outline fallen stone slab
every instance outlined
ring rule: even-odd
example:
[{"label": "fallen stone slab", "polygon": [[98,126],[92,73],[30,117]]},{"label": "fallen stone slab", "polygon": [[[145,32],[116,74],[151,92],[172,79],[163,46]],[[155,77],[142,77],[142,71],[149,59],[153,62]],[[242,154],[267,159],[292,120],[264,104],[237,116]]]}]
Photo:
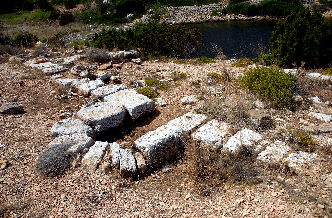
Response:
[{"label": "fallen stone slab", "polygon": [[64,172],[71,167],[71,163],[74,157],[77,153],[81,153],[88,148],[94,144],[94,140],[91,138],[83,134],[76,134],[72,135],[66,135],[55,138],[52,142],[49,143],[49,147],[38,157],[35,164],[35,168],[36,172],[43,176],[52,177],[58,176]]},{"label": "fallen stone slab", "polygon": [[102,70],[97,70],[94,74],[95,77],[99,79],[103,80],[103,81],[108,79],[112,76],[110,72]]},{"label": "fallen stone slab", "polygon": [[207,118],[207,116],[202,114],[198,114],[190,113],[190,112],[188,113],[183,115],[169,122],[167,125],[172,127],[179,128],[186,134],[190,134],[191,131],[195,128],[202,124]]},{"label": "fallen stone slab", "polygon": [[102,97],[113,94],[121,90],[127,89],[125,85],[115,85],[111,84],[109,85],[100,87],[92,91],[91,94],[96,96],[98,97]]},{"label": "fallen stone slab", "polygon": [[319,156],[315,153],[309,153],[301,151],[298,152],[290,153],[285,160],[288,164],[289,167],[294,168],[300,167],[305,164],[312,162],[312,160],[318,157]]},{"label": "fallen stone slab", "polygon": [[223,148],[226,149],[228,149],[228,151],[233,152],[237,151],[241,146],[245,146],[247,148],[252,148],[254,145],[254,143],[259,141],[262,140],[262,135],[252,130],[251,130],[244,128],[229,139]]},{"label": "fallen stone slab", "polygon": [[216,148],[222,147],[224,138],[229,132],[230,128],[228,124],[224,123],[220,123],[216,120],[212,120],[207,123],[198,129],[197,130],[197,131],[192,134],[192,138],[196,141],[205,145],[207,145]]},{"label": "fallen stone slab", "polygon": [[67,70],[69,70],[63,66],[56,64],[54,64],[50,62],[46,62],[42,63],[37,63],[39,64],[34,63],[30,63],[29,65],[30,67],[39,69],[43,71],[46,75],[50,75],[66,71]]},{"label": "fallen stone slab", "polygon": [[182,129],[177,126],[163,125],[155,130],[151,131],[137,139],[134,143],[136,148],[142,153],[148,165],[153,168],[158,168],[167,162],[176,158],[180,153],[183,146],[182,133]]},{"label": "fallen stone slab", "polygon": [[98,79],[96,80],[82,79],[77,82],[73,83],[72,85],[78,89],[78,91],[85,95],[89,95],[91,91],[92,91],[104,85],[104,82],[102,80]]},{"label": "fallen stone slab", "polygon": [[95,143],[95,141],[90,137],[84,133],[85,134],[75,133],[77,134],[66,135],[62,135],[57,137],[52,141],[48,144],[52,147],[62,146],[66,146],[67,147],[66,151],[69,152],[76,154],[81,153],[86,149],[87,149]]},{"label": "fallen stone slab", "polygon": [[63,64],[64,66],[69,67],[73,65],[75,61],[77,61],[86,56],[82,55],[73,55],[75,56],[71,56],[66,58],[64,58],[63,62],[64,60]]},{"label": "fallen stone slab", "polygon": [[315,79],[326,80],[332,80],[332,76],[324,75],[323,75],[319,73],[311,73],[307,74],[307,77]]},{"label": "fallen stone slab", "polygon": [[137,170],[136,160],[131,151],[132,150],[126,149],[120,149],[120,175],[123,177],[130,177],[132,178],[136,176]]},{"label": "fallen stone slab", "polygon": [[95,143],[84,156],[82,160],[82,163],[92,168],[92,169],[96,169],[100,163],[104,156],[109,145],[109,143],[107,142],[96,141]]},{"label": "fallen stone slab", "polygon": [[310,113],[309,115],[315,118],[328,123],[329,122],[332,120],[332,116],[330,115],[325,114],[321,113]]},{"label": "fallen stone slab", "polygon": [[17,102],[6,102],[5,104],[4,102],[0,108],[0,113],[7,114],[19,114],[24,113],[24,110],[23,105]]},{"label": "fallen stone slab", "polygon": [[119,127],[122,123],[126,114],[126,111],[122,105],[123,104],[108,102],[98,102],[90,106],[81,109],[77,112],[77,116],[89,125],[93,126],[96,133],[103,132],[109,130],[110,128],[114,128]]},{"label": "fallen stone slab", "polygon": [[120,167],[120,145],[118,143],[114,142],[110,144],[111,161],[111,167],[117,169],[121,168]]},{"label": "fallen stone slab", "polygon": [[57,78],[59,79],[55,79],[55,82],[60,85],[65,86],[70,86],[79,82],[79,80],[77,79],[71,79],[67,78],[61,79],[63,78]]},{"label": "fallen stone slab", "polygon": [[65,135],[80,134],[84,134],[90,137],[94,137],[94,133],[92,128],[84,123],[83,121],[79,119],[69,118],[58,122],[53,125],[51,130],[53,136]]},{"label": "fallen stone slab", "polygon": [[193,104],[197,102],[198,100],[197,96],[195,95],[189,95],[191,96],[186,96],[181,99],[182,104]]},{"label": "fallen stone slab", "polygon": [[126,109],[133,120],[135,120],[144,115],[153,112],[155,109],[155,105],[154,101],[143,95],[139,94],[134,90],[121,90],[115,93],[104,97],[104,101],[109,102],[113,104],[116,102],[123,105]]},{"label": "fallen stone slab", "polygon": [[289,146],[285,145],[285,143],[281,141],[276,141],[273,145],[266,147],[266,149],[259,153],[257,159],[264,162],[268,162],[273,163],[280,162],[287,154],[291,149]]}]

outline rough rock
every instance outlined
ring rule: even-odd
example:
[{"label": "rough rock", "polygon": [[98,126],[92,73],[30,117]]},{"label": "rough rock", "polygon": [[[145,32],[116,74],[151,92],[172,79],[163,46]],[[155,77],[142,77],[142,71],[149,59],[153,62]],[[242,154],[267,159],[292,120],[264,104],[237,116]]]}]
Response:
[{"label": "rough rock", "polygon": [[197,102],[198,100],[196,95],[189,95],[191,96],[186,96],[181,99],[182,104],[193,104]]},{"label": "rough rock", "polygon": [[224,146],[224,149],[228,149],[230,152],[234,152],[238,150],[241,146],[245,146],[247,148],[253,148],[255,151],[254,144],[254,143],[259,141],[262,140],[262,135],[252,130],[250,130],[245,128],[243,129],[230,138]]},{"label": "rough rock", "polygon": [[313,97],[308,98],[314,103],[319,104],[323,103],[322,102],[319,97],[315,96]]},{"label": "rough rock", "polygon": [[309,115],[315,118],[328,123],[329,122],[332,120],[332,116],[330,115],[319,113],[310,113]]},{"label": "rough rock", "polygon": [[166,162],[177,157],[181,151],[182,147],[182,129],[177,126],[163,125],[155,130],[151,131],[137,139],[134,143],[136,148],[143,154],[148,165],[153,168],[157,168],[161,166]]},{"label": "rough rock", "polygon": [[39,64],[34,63],[30,63],[29,65],[30,67],[39,69],[43,71],[46,75],[50,75],[66,71],[68,69],[63,66],[56,64],[54,64],[50,62],[45,62],[43,63],[37,63]]},{"label": "rough rock", "polygon": [[96,141],[95,143],[84,156],[82,160],[82,163],[91,167],[95,169],[97,168],[105,154],[107,149],[109,145],[109,143],[107,142]]},{"label": "rough rock", "polygon": [[100,87],[92,91],[91,94],[96,96],[98,97],[102,97],[118,92],[118,91],[126,89],[126,86],[124,85],[115,85],[111,84],[109,85]]},{"label": "rough rock", "polygon": [[167,106],[167,104],[164,99],[159,97],[160,98],[156,98],[155,100],[157,104],[163,107]]},{"label": "rough rock", "polygon": [[131,150],[127,149],[120,149],[120,173],[122,177],[135,177],[135,176],[137,172],[137,167],[135,158],[132,153]]},{"label": "rough rock", "polygon": [[103,64],[98,67],[98,70],[103,70],[101,71],[106,70],[112,68],[112,62],[107,63]]},{"label": "rough rock", "polygon": [[139,94],[134,90],[122,90],[112,94],[104,97],[104,101],[111,103],[109,104],[113,104],[116,102],[123,105],[126,109],[133,120],[135,120],[144,115],[153,112],[155,109],[155,105],[154,101],[143,95]]},{"label": "rough rock", "polygon": [[142,64],[142,60],[139,58],[135,58],[137,59],[131,59],[131,62],[138,64]]},{"label": "rough rock", "polygon": [[145,174],[147,169],[146,162],[143,155],[141,155],[143,154],[139,152],[135,152],[134,157],[135,157],[138,170],[138,171],[140,175],[144,175]]},{"label": "rough rock", "polygon": [[64,59],[63,65],[67,67],[69,67],[73,65],[75,61],[76,61],[84,57],[83,55],[76,55],[72,56],[65,58]]},{"label": "rough rock", "polygon": [[94,74],[95,77],[99,79],[104,81],[105,80],[109,79],[111,77],[111,73],[107,71],[101,70],[97,70]]},{"label": "rough rock", "polygon": [[288,166],[292,168],[296,168],[301,166],[304,164],[311,162],[313,159],[318,157],[318,155],[314,153],[309,153],[301,151],[293,153],[291,153],[289,154],[285,160],[288,164]]},{"label": "rough rock", "polygon": [[85,149],[87,149],[94,144],[95,141],[90,137],[85,134],[81,134],[77,133],[77,134],[66,135],[62,135],[57,137],[52,141],[48,144],[52,147],[52,146],[55,147],[59,146],[62,147],[67,147],[66,151],[71,152],[75,154],[84,152]]},{"label": "rough rock", "polygon": [[0,113],[7,114],[19,114],[24,113],[24,110],[23,105],[19,104],[21,103],[15,102],[6,102],[8,103],[3,103],[1,107],[0,108]]},{"label": "rough rock", "polygon": [[59,79],[55,79],[55,82],[59,84],[59,85],[66,86],[70,86],[79,82],[79,80],[77,79],[71,79],[67,78],[63,79],[61,78],[57,78]]},{"label": "rough rock", "polygon": [[85,134],[90,137],[94,137],[94,133],[91,127],[87,125],[82,121],[78,119],[70,118],[69,118],[62,121],[60,121],[56,123],[52,126],[52,132],[53,136],[65,135],[78,134]]},{"label": "rough rock", "polygon": [[324,75],[323,75],[319,73],[311,73],[307,74],[307,77],[315,79],[328,80],[332,80],[332,76]]},{"label": "rough rock", "polygon": [[82,79],[77,82],[73,83],[73,86],[76,87],[79,91],[80,92],[85,95],[89,95],[91,91],[92,91],[104,85],[104,82],[102,80],[98,79],[96,80]]},{"label": "rough rock", "polygon": [[126,112],[122,105],[121,104],[117,104],[113,102],[99,102],[97,103],[87,107],[83,108],[77,112],[77,116],[84,121],[90,125],[93,126],[95,131],[97,132],[101,132],[109,130],[111,128],[119,127],[122,123],[124,119]]},{"label": "rough rock", "polygon": [[257,159],[261,161],[268,162],[276,163],[281,161],[291,149],[289,146],[285,145],[285,143],[281,141],[276,141],[273,145],[266,147],[266,149],[259,153]]},{"label": "rough rock", "polygon": [[190,112],[188,113],[183,115],[169,122],[167,125],[172,127],[179,128],[186,134],[190,134],[190,133],[193,129],[197,127],[204,122],[207,118],[207,116],[202,114],[198,114],[190,113]]},{"label": "rough rock", "polygon": [[229,132],[229,125],[225,123],[221,123],[221,124],[216,120],[212,120],[207,123],[201,127],[195,132],[192,134],[192,138],[196,141],[204,144],[209,146],[216,147],[214,148],[222,147],[224,138]]},{"label": "rough rock", "polygon": [[87,68],[85,66],[81,65],[77,65],[75,66],[71,69],[71,73],[74,75],[80,75],[81,72],[86,70]]},{"label": "rough rock", "polygon": [[111,164],[112,168],[119,169],[120,167],[120,145],[118,143],[114,142],[110,144],[111,160]]}]

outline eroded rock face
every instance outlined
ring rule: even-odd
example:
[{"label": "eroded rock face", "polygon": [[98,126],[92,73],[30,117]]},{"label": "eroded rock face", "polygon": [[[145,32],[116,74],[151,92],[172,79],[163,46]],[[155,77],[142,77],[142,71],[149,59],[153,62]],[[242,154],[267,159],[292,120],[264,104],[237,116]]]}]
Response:
[{"label": "eroded rock face", "polygon": [[191,96],[186,96],[181,99],[182,104],[193,104],[197,102],[198,100],[197,96],[195,95],[189,95]]},{"label": "eroded rock face", "polygon": [[92,91],[104,85],[104,82],[101,80],[99,79],[95,80],[83,79],[71,84],[79,90],[79,92],[80,92],[85,95],[89,95],[91,92]]},{"label": "eroded rock face", "polygon": [[234,152],[238,150],[241,146],[245,146],[247,148],[253,147],[255,142],[262,140],[262,135],[252,130],[250,130],[245,128],[243,129],[230,138],[224,146],[224,149],[228,149],[230,152]]},{"label": "eroded rock face", "polygon": [[262,161],[267,162],[273,163],[280,162],[286,155],[291,149],[289,146],[285,145],[285,143],[281,141],[276,141],[273,145],[266,147],[267,148],[260,153],[259,152],[257,159]]},{"label": "eroded rock face", "polygon": [[104,97],[108,95],[110,95],[119,91],[122,90],[126,89],[126,86],[122,85],[115,85],[111,84],[109,85],[100,87],[92,91],[91,94],[96,96],[99,97]]},{"label": "eroded rock face", "polygon": [[312,162],[313,159],[318,157],[318,155],[314,153],[309,153],[301,151],[297,152],[294,152],[289,154],[286,159],[285,159],[288,164],[289,167],[294,168],[300,167],[304,164]]},{"label": "eroded rock face", "polygon": [[118,143],[114,142],[110,144],[111,160],[111,164],[112,168],[119,169],[120,167],[120,145]]},{"label": "eroded rock face", "polygon": [[3,103],[1,107],[0,108],[0,113],[7,114],[19,114],[24,113],[24,110],[23,105],[19,104],[21,103],[15,102],[6,102],[8,103]]},{"label": "eroded rock face", "polygon": [[122,104],[118,104],[113,102],[99,102],[97,103],[92,105],[88,107],[83,108],[77,112],[77,116],[84,121],[90,125],[93,126],[95,131],[98,132],[103,132],[108,130],[111,128],[119,127],[122,123],[126,114],[126,112]]},{"label": "eroded rock face", "polygon": [[42,63],[30,63],[29,65],[30,67],[39,69],[43,71],[46,75],[50,75],[66,71],[67,70],[69,70],[63,66],[56,64],[54,64],[50,62],[46,62]]},{"label": "eroded rock face", "polygon": [[204,122],[207,118],[207,116],[202,114],[187,113],[169,122],[167,125],[176,128],[180,128],[184,133],[189,134],[193,129],[197,127]]},{"label": "eroded rock face", "polygon": [[82,163],[94,169],[96,169],[100,163],[104,156],[109,145],[109,143],[107,142],[96,141],[95,143],[84,156],[82,160]]},{"label": "eroded rock face", "polygon": [[132,150],[126,149],[120,149],[120,172],[121,176],[126,177],[135,177],[137,172],[137,169],[136,160],[131,151]]},{"label": "eroded rock face", "polygon": [[157,168],[161,166],[166,162],[177,157],[182,148],[182,128],[175,126],[165,125],[160,127],[153,131],[151,131],[141,137],[134,142],[135,146],[144,156],[147,162],[147,164],[153,168]]},{"label": "eroded rock face", "polygon": [[139,94],[134,90],[122,90],[112,94],[104,97],[104,101],[108,102],[111,104],[122,104],[126,109],[133,120],[135,120],[144,115],[153,112],[155,109],[155,105],[154,101],[143,95]]},{"label": "eroded rock face", "polygon": [[90,137],[94,137],[94,133],[91,127],[87,125],[82,121],[78,119],[70,118],[58,122],[53,125],[51,130],[53,136],[65,135],[78,134],[85,134]]},{"label": "eroded rock face", "polygon": [[192,138],[196,141],[212,147],[217,148],[222,147],[224,138],[229,132],[229,128],[228,124],[224,123],[220,123],[216,120],[212,120],[207,123],[201,127],[195,132],[192,134]]},{"label": "eroded rock face", "polygon": [[75,154],[77,153],[81,153],[86,149],[87,149],[94,144],[94,140],[90,137],[84,133],[85,134],[77,133],[76,134],[64,135],[59,136],[49,143],[50,146],[65,146],[67,147],[66,151],[71,152]]}]

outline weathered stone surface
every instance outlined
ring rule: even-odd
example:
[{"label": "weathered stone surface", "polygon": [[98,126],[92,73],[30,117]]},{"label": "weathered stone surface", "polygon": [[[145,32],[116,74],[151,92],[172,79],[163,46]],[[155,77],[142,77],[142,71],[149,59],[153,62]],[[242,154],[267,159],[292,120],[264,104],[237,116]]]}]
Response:
[{"label": "weathered stone surface", "polygon": [[182,104],[193,104],[197,102],[198,100],[197,96],[195,95],[189,95],[191,96],[186,96],[181,99]]},{"label": "weathered stone surface", "polygon": [[279,162],[282,160],[291,149],[289,146],[285,145],[285,143],[281,141],[276,141],[273,145],[266,147],[267,148],[260,153],[259,152],[257,159],[266,162],[273,162],[271,163]]},{"label": "weathered stone surface", "polygon": [[292,153],[291,153],[288,155],[286,159],[285,159],[288,164],[289,167],[294,168],[302,166],[304,164],[311,162],[313,159],[318,157],[319,156],[315,153],[309,153],[301,151],[298,152]]},{"label": "weathered stone surface", "polygon": [[111,164],[112,168],[119,169],[120,167],[120,145],[118,143],[114,142],[110,144],[111,160]]},{"label": "weathered stone surface", "polygon": [[182,129],[177,126],[164,125],[154,130],[149,132],[138,139],[134,142],[137,149],[143,154],[148,165],[149,165],[153,168],[157,168],[161,166],[166,162],[177,157],[182,147]]},{"label": "weathered stone surface", "polygon": [[203,144],[217,148],[222,147],[224,138],[229,132],[229,125],[225,123],[220,123],[216,120],[212,120],[207,123],[201,127],[195,132],[192,135],[192,137],[195,141],[203,143]]},{"label": "weathered stone surface", "polygon": [[296,74],[298,70],[296,69],[283,69],[285,73],[287,73],[291,74],[296,75]]},{"label": "weathered stone surface", "polygon": [[126,89],[126,86],[124,85],[115,85],[111,84],[109,85],[100,87],[92,91],[91,94],[96,96],[98,97],[102,97],[118,92],[118,91]]},{"label": "weathered stone surface", "polygon": [[103,80],[106,80],[110,78],[111,77],[111,73],[107,71],[101,70],[97,70],[94,74],[96,78]]},{"label": "weathered stone surface", "polygon": [[139,152],[135,152],[134,157],[135,157],[138,170],[138,171],[140,175],[144,175],[145,174],[147,169],[146,162],[143,155],[141,155],[143,154]]},{"label": "weathered stone surface", "polygon": [[189,134],[193,129],[197,127],[204,122],[207,118],[207,116],[202,114],[187,113],[169,122],[167,125],[170,126],[177,128],[180,128],[184,133]]},{"label": "weathered stone surface", "polygon": [[66,78],[62,79],[63,78],[57,78],[59,79],[55,79],[55,82],[59,84],[59,85],[66,86],[70,86],[79,82],[79,80],[77,79],[70,79]]},{"label": "weathered stone surface", "polygon": [[142,64],[142,60],[139,58],[135,58],[137,59],[131,59],[131,62],[138,64]]},{"label": "weathered stone surface", "polygon": [[244,147],[250,148],[254,146],[254,143],[259,141],[262,139],[262,135],[252,130],[250,130],[245,128],[243,129],[230,138],[224,146],[224,149],[228,149],[230,152],[234,152],[238,150],[241,146],[246,146]]},{"label": "weathered stone surface", "polygon": [[45,62],[43,63],[30,63],[29,65],[30,67],[39,69],[43,71],[46,75],[50,75],[62,72],[67,70],[68,69],[60,65],[51,63],[52,62]]},{"label": "weathered stone surface", "polygon": [[57,137],[52,141],[48,144],[51,146],[55,147],[59,146],[63,146],[67,147],[66,151],[71,152],[75,154],[78,153],[82,153],[84,150],[88,148],[94,144],[94,140],[90,137],[85,134],[81,134],[77,133],[77,134],[66,135],[62,135]]},{"label": "weathered stone surface", "polygon": [[82,121],[78,119],[70,118],[64,120],[56,123],[52,126],[52,132],[53,136],[63,135],[80,134],[85,134],[90,137],[94,137],[94,133],[91,127],[87,125]]},{"label": "weathered stone surface", "polygon": [[323,75],[319,73],[311,73],[307,74],[307,77],[315,79],[326,80],[332,80],[332,76],[324,75]]},{"label": "weathered stone surface", "polygon": [[102,80],[98,79],[97,80],[81,79],[83,80],[79,80],[79,81],[72,84],[74,86],[79,90],[79,92],[83,93],[85,95],[89,95],[91,91],[92,91],[104,85],[104,82]]},{"label": "weathered stone surface", "polygon": [[157,104],[163,107],[167,106],[167,104],[163,98],[156,98],[155,100]]},{"label": "weathered stone surface", "polygon": [[80,75],[81,72],[86,70],[87,68],[85,66],[81,65],[77,65],[73,67],[72,66],[71,73],[74,75]]},{"label": "weathered stone surface", "polygon": [[309,115],[315,118],[328,123],[329,122],[332,120],[332,116],[330,115],[319,113],[310,113]]},{"label": "weathered stone surface", "polygon": [[83,55],[75,55],[73,56],[72,56],[65,58],[64,59],[63,65],[67,67],[71,66],[75,63],[74,62],[84,57]]},{"label": "weathered stone surface", "polygon": [[133,120],[135,120],[144,115],[153,112],[155,109],[155,105],[154,101],[143,95],[139,94],[134,90],[122,90],[112,94],[104,97],[104,101],[109,102],[113,104],[116,102],[123,105],[126,109],[130,115]]},{"label": "weathered stone surface", "polygon": [[137,167],[135,158],[132,153],[131,150],[127,149],[120,149],[120,172],[121,176],[126,177],[133,177],[136,175],[137,171]]},{"label": "weathered stone surface", "polygon": [[109,146],[109,143],[107,142],[96,141],[95,143],[84,156],[82,160],[82,163],[86,165],[90,166],[95,169],[97,168],[105,154],[108,146]]},{"label": "weathered stone surface", "polygon": [[84,121],[90,125],[93,126],[95,131],[97,132],[101,132],[106,131],[111,128],[119,127],[122,123],[124,119],[126,112],[122,105],[120,104],[109,102],[99,102],[95,104],[84,108],[83,108],[77,112],[77,116]]},{"label": "weathered stone surface", "polygon": [[24,110],[23,105],[19,104],[21,103],[15,102],[6,102],[8,103],[3,103],[1,107],[0,108],[0,113],[7,114],[17,114],[24,113]]}]

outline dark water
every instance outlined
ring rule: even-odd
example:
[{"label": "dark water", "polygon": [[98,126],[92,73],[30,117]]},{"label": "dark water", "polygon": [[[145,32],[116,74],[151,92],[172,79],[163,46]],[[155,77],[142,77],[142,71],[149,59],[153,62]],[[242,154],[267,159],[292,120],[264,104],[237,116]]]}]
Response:
[{"label": "dark water", "polygon": [[204,43],[203,41],[203,46],[199,49],[198,56],[204,56],[212,58],[216,57],[220,53],[220,49],[222,50],[223,54],[227,56],[227,58],[240,58],[247,57],[251,58],[256,57],[261,54],[269,52],[270,40],[270,36],[274,26],[276,22],[265,22],[250,21],[242,22],[233,21],[229,22],[210,23],[193,25],[196,27],[202,32]]}]

